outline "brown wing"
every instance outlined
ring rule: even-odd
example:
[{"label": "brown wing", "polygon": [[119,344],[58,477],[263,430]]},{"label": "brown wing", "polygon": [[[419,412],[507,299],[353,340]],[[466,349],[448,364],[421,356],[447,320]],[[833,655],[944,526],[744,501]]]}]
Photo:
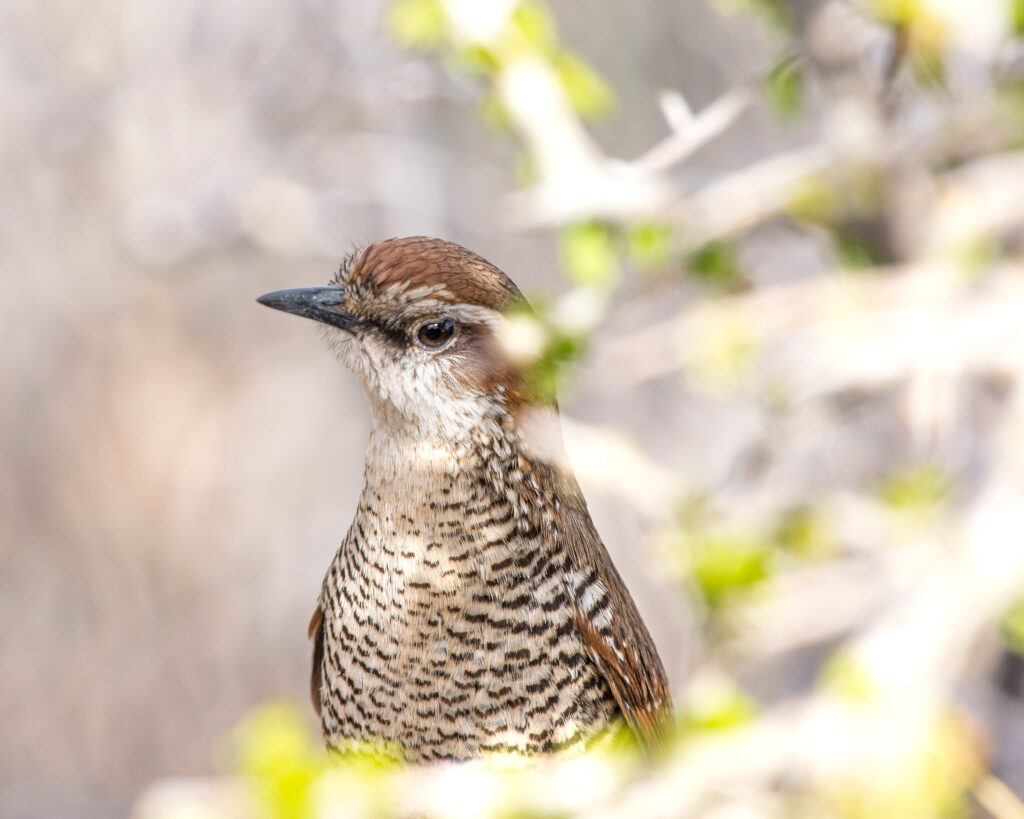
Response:
[{"label": "brown wing", "polygon": [[[562,481],[573,485],[568,493],[569,503],[562,505],[562,530],[569,556],[579,576],[585,578],[583,583],[572,589],[575,621],[596,664],[603,674],[627,722],[644,744],[651,750],[659,745],[670,723],[672,712],[672,702],[665,672],[656,648],[633,600],[610,558],[591,520],[581,493],[574,480],[569,478]],[[589,614],[585,605],[595,597],[585,594],[594,583],[586,582],[593,577],[609,597],[606,616],[600,621]]]},{"label": "brown wing", "polygon": [[322,705],[321,697],[322,683],[322,666],[324,651],[324,622],[322,609],[318,603],[308,626],[308,637],[314,641],[310,690],[312,703],[319,717],[321,713]]}]

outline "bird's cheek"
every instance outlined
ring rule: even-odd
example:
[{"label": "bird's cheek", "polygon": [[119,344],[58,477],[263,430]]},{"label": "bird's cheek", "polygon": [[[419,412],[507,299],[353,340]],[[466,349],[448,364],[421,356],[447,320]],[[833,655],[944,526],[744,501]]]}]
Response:
[{"label": "bird's cheek", "polygon": [[488,396],[499,399],[516,391],[518,380],[515,372],[498,358],[486,357],[475,357],[466,361],[453,374],[453,381],[457,386],[458,391],[468,396]]}]

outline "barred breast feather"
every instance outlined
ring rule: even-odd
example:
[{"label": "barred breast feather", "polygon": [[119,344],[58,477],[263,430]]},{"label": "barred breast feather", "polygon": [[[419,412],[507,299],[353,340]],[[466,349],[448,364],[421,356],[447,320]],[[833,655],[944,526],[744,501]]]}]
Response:
[{"label": "barred breast feather", "polygon": [[603,735],[622,715],[645,742],[657,739],[669,701],[664,672],[642,620],[597,536],[574,480],[523,455],[510,428],[499,428],[504,434],[485,436],[468,451],[452,455],[450,470],[435,471],[430,479],[397,471],[381,476],[370,469],[353,524],[327,574],[310,632],[315,641],[312,692],[329,746],[343,751],[354,742],[382,743],[410,761],[469,759],[487,752],[535,754],[584,745]]}]

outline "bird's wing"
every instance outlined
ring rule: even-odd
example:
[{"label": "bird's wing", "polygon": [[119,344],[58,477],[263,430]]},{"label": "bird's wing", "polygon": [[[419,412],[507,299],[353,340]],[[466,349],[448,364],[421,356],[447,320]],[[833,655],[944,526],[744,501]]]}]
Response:
[{"label": "bird's wing", "polygon": [[672,703],[666,675],[656,648],[634,602],[606,550],[592,522],[584,500],[575,482],[571,480],[570,502],[562,506],[562,530],[569,557],[574,567],[570,587],[575,622],[595,663],[603,674],[627,722],[648,749],[658,746],[668,728],[672,713]]},{"label": "bird's wing", "polygon": [[323,612],[319,603],[318,603],[308,626],[308,637],[314,641],[310,690],[312,703],[318,716],[321,714],[322,704],[321,698],[322,682],[322,667],[324,651],[324,623]]}]

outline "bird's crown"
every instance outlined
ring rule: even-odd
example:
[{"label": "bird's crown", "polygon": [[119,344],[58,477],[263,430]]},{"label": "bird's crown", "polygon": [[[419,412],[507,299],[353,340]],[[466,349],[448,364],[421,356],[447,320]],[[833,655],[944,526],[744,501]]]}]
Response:
[{"label": "bird's crown", "polygon": [[390,293],[429,291],[430,297],[454,304],[474,305],[500,312],[523,298],[520,291],[508,276],[481,256],[455,243],[431,237],[416,236],[391,239],[373,243],[350,254],[341,265],[332,283],[363,291],[378,298]]}]

